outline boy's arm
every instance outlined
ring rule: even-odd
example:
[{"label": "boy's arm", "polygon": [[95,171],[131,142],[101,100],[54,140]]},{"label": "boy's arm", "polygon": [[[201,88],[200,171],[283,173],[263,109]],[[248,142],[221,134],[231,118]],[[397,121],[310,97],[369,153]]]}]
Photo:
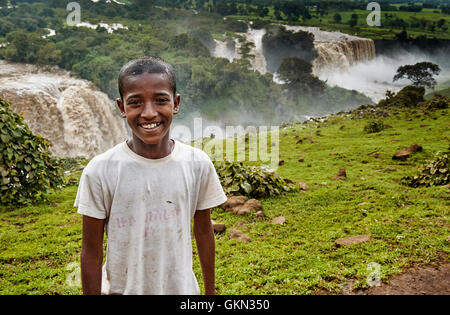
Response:
[{"label": "boy's arm", "polygon": [[103,243],[104,227],[105,219],[98,219],[84,215],[83,216],[83,235],[81,257],[81,277],[83,290],[83,294],[87,295],[96,294],[101,294],[102,271],[103,253]]},{"label": "boy's arm", "polygon": [[215,239],[210,217],[210,209],[206,210],[196,211],[194,217],[194,233],[200,262],[202,271],[205,290],[206,295],[215,295]]}]

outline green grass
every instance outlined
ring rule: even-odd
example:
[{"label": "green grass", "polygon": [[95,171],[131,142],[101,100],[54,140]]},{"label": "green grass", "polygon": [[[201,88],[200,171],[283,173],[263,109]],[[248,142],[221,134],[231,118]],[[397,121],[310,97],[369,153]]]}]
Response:
[{"label": "green grass", "polygon": [[[337,293],[352,278],[355,288],[367,287],[366,279],[371,271],[367,269],[368,263],[375,262],[381,266],[381,278],[385,283],[392,275],[412,266],[448,261],[449,248],[449,190],[443,187],[412,188],[399,184],[402,176],[415,174],[423,162],[439,150],[444,150],[448,147],[450,118],[448,109],[425,114],[420,110],[412,111],[390,110],[391,116],[384,119],[392,128],[373,134],[362,134],[363,127],[371,118],[351,119],[344,114],[332,116],[318,128],[317,123],[296,124],[280,130],[280,158],[286,162],[276,170],[283,177],[304,182],[309,186],[308,190],[262,200],[266,217],[238,216],[216,208],[211,215],[215,221],[226,223],[227,229],[239,228],[252,239],[247,243],[229,239],[228,232],[216,235],[216,286],[219,294],[296,294]],[[72,207],[77,187],[68,187],[52,195],[48,203],[14,209],[4,207],[0,209],[0,294],[80,294],[80,287],[67,280],[77,273],[81,243],[81,218]],[[406,161],[392,161],[392,155],[398,150],[415,143],[423,145],[423,151],[414,154]],[[371,241],[346,247],[339,247],[334,243],[336,239],[359,234],[371,234]],[[332,180],[340,167],[346,167],[347,180]],[[273,225],[270,220],[281,215],[287,219],[285,225]],[[202,284],[199,262],[194,254],[194,271]],[[307,140],[298,145],[296,137],[313,136],[314,144]],[[386,171],[387,166],[396,168],[396,171]],[[305,162],[298,162],[298,157],[303,157]],[[381,155],[377,158],[373,157],[374,152]],[[315,135],[318,129],[323,136]]]}]

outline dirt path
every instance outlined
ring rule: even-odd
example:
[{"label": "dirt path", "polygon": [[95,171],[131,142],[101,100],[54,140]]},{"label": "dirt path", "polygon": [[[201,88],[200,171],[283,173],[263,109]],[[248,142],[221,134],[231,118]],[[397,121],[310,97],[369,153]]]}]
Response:
[{"label": "dirt path", "polygon": [[394,276],[390,279],[388,284],[384,284],[364,290],[353,291],[351,290],[352,284],[351,282],[343,289],[342,294],[347,295],[450,295],[450,263],[445,263],[435,267],[431,267],[413,268],[402,274]]}]

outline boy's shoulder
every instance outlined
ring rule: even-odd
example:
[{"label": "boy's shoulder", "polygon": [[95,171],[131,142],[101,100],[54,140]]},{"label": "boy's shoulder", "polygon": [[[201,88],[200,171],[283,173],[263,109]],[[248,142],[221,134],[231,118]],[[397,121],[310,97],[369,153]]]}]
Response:
[{"label": "boy's shoulder", "polygon": [[125,142],[122,142],[104,152],[93,157],[86,166],[84,170],[86,172],[93,172],[98,171],[104,167],[108,167],[113,161],[116,161],[121,158],[119,158],[121,151],[121,146],[123,146]]}]

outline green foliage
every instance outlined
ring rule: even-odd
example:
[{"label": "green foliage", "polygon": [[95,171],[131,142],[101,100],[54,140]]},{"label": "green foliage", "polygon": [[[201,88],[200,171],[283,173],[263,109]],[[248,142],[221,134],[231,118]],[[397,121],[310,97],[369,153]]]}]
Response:
[{"label": "green foliage", "polygon": [[287,57],[283,59],[283,60],[277,72],[279,75],[280,79],[284,81],[289,90],[295,93],[303,93],[306,91],[312,92],[313,94],[322,93],[325,88],[325,83],[312,74],[312,64],[300,58],[296,57]]},{"label": "green foliage", "polygon": [[383,121],[379,120],[372,120],[374,121],[369,121],[364,127],[363,132],[366,133],[376,133],[381,131],[384,129],[384,125]]},{"label": "green foliage", "polygon": [[285,27],[277,25],[271,25],[266,27],[267,32],[263,37],[262,42],[265,56],[267,60],[267,67],[268,71],[273,73],[277,71],[282,62],[284,57],[298,57],[308,62],[312,62],[317,57],[317,53],[314,47],[314,36],[312,33],[300,31],[296,32],[286,30]]},{"label": "green foliage", "polygon": [[433,110],[438,109],[445,109],[449,107],[450,102],[450,98],[446,96],[440,94],[436,94],[430,99],[423,103],[423,106],[427,109]]},{"label": "green foliage", "polygon": [[218,161],[214,161],[214,165],[224,190],[227,195],[242,195],[255,198],[265,198],[271,196],[279,195],[285,192],[294,191],[297,189],[295,185],[286,183],[278,174],[271,170],[264,169],[263,167],[245,165],[241,162]]},{"label": "green foliage", "polygon": [[391,106],[398,107],[416,107],[419,103],[424,101],[425,88],[420,86],[406,86],[396,94],[388,90],[386,93],[386,98],[379,101],[377,106],[382,107],[387,107]]},{"label": "green foliage", "polygon": [[436,152],[434,159],[428,161],[422,166],[422,170],[418,175],[412,176],[406,176],[402,178],[402,183],[411,187],[430,186],[446,185],[446,184],[450,183],[450,151],[450,146],[448,152]]},{"label": "green foliage", "polygon": [[435,78],[434,80],[433,75],[438,75],[441,70],[439,66],[430,62],[419,62],[413,65],[405,65],[398,68],[396,73],[393,79],[394,82],[402,78],[406,78],[410,80],[416,86],[425,86],[430,88],[435,86],[437,84]]},{"label": "green foliage", "polygon": [[0,204],[26,204],[45,200],[46,196],[50,189],[58,187],[63,184],[63,177],[62,172],[56,160],[49,151],[50,143],[47,139],[43,138],[39,135],[34,135],[24,121],[22,116],[15,113],[9,108],[10,104],[0,98],[0,135],[1,139],[0,144],[0,166],[1,180],[0,185],[1,195]]}]

